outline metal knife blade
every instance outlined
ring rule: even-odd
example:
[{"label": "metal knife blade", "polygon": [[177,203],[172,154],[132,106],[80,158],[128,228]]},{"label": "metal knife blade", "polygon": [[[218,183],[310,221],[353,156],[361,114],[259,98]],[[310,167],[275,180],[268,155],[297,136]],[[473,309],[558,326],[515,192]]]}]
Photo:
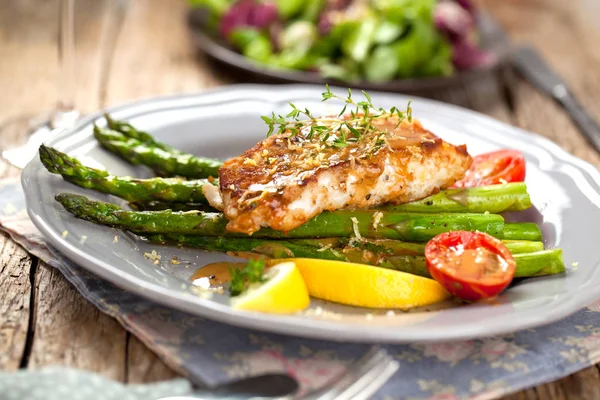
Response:
[{"label": "metal knife blade", "polygon": [[564,108],[585,137],[594,146],[599,153],[600,151],[600,125],[593,119],[570,91],[562,78],[552,70],[539,54],[532,47],[522,47],[515,50],[513,54],[514,65],[524,78],[539,90],[552,97]]},{"label": "metal knife blade", "polygon": [[540,90],[544,92],[548,95],[553,96],[556,91],[561,91],[558,88],[565,85],[564,81],[552,70],[550,68],[537,52],[532,47],[520,47],[515,50],[513,56],[514,54],[515,65],[521,74],[531,83]]}]

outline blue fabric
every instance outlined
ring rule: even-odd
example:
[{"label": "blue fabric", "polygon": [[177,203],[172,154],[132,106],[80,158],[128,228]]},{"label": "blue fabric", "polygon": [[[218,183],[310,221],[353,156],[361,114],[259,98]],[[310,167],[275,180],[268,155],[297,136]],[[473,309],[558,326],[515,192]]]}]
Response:
[{"label": "blue fabric", "polygon": [[72,369],[57,367],[50,367],[35,371],[28,371],[24,370],[8,373],[0,373],[0,399],[5,400],[152,400],[186,394],[190,393],[190,385],[185,379],[180,379],[151,384],[144,384],[126,385],[106,379],[98,375]]},{"label": "blue fabric", "polygon": [[[319,387],[330,377],[343,370],[349,362],[363,354],[369,346],[303,339],[236,328],[168,308],[123,291],[87,272],[46,246],[43,238],[35,229],[26,215],[23,195],[19,182],[0,182],[0,224],[18,242],[31,252],[62,272],[82,295],[102,311],[114,317],[128,330],[132,332],[169,364],[210,385],[245,376],[267,372],[288,372],[299,380],[304,390]],[[386,346],[401,364],[399,370],[374,398],[381,399],[487,399],[560,378],[600,361],[600,301],[564,320],[545,327],[527,330],[504,336],[479,340],[434,344],[419,344]]]}]

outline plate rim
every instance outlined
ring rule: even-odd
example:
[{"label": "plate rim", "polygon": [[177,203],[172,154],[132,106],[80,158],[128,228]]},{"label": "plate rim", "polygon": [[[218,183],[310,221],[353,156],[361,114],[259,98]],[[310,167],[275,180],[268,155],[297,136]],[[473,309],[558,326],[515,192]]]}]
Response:
[{"label": "plate rim", "polygon": [[[563,318],[581,309],[599,299],[600,295],[590,291],[584,292],[574,299],[570,297],[561,307],[553,309],[552,315],[532,315],[508,328],[499,328],[491,332],[471,327],[467,330],[455,330],[443,336],[432,333],[416,338],[413,333],[403,334],[401,329],[373,329],[353,325],[351,334],[343,334],[349,326],[318,319],[318,329],[308,325],[313,319],[307,319],[302,332],[298,332],[298,319],[294,316],[276,316],[236,311],[226,306],[186,293],[178,292],[132,276],[111,265],[89,255],[64,240],[59,233],[52,230],[47,222],[39,218],[34,209],[36,203],[31,199],[35,192],[30,184],[31,179],[42,166],[37,157],[24,168],[21,179],[27,202],[27,211],[34,224],[57,250],[80,266],[117,286],[141,296],[168,306],[228,324],[264,331],[332,341],[403,343],[424,342],[437,342],[488,337],[548,324]],[[233,97],[241,90],[248,92],[274,92],[279,95],[297,90],[322,90],[321,85],[304,85],[300,84],[286,85],[236,84],[217,88],[194,94],[155,97],[126,103],[93,113],[83,119],[74,127],[55,136],[51,141],[58,141],[76,133],[100,117],[105,112],[114,112],[180,100],[208,98],[216,94],[227,94]],[[595,194],[600,196],[600,173],[593,165],[570,154],[545,137],[510,125],[478,112],[438,101],[409,96],[414,99],[439,105],[451,110],[469,114],[475,120],[488,125],[495,125],[496,129],[525,135],[543,150],[553,156],[557,161],[575,166],[596,184]],[[402,95],[379,92],[371,95],[384,94],[389,96],[406,97]],[[267,101],[257,95],[256,100]],[[600,263],[589,268],[599,268]]]}]

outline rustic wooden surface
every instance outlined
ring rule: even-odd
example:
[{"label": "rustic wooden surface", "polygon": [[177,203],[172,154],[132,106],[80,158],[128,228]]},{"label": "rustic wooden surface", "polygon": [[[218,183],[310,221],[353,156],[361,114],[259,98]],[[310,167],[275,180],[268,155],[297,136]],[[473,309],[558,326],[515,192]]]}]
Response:
[{"label": "rustic wooden surface", "polygon": [[[162,380],[177,376],[140,342],[121,328],[116,321],[100,313],[77,293],[62,276],[23,250],[5,235],[0,235],[0,369],[34,368],[50,364],[59,364],[88,369],[121,381],[135,383]],[[112,38],[103,34],[110,25],[109,0],[81,0],[77,2],[78,69],[76,105],[85,112],[149,96],[195,92],[234,81],[215,70],[203,57],[195,52],[188,36],[184,20],[187,7],[183,0],[130,0],[125,11],[123,28]],[[20,118],[49,110],[57,99],[56,78],[57,0],[40,2],[36,0],[0,0],[0,128],[0,145],[22,140],[27,119]],[[565,79],[589,110],[600,120],[600,21],[600,3],[596,0],[479,0],[480,5],[495,16],[506,29],[515,43],[527,42],[535,45]],[[600,166],[600,156],[591,149],[562,110],[515,75],[509,73],[470,85],[431,96],[436,98],[481,111],[494,117],[548,137],[573,154]],[[560,380],[510,395],[505,399],[600,399],[600,366],[594,366]],[[19,171],[0,162],[0,177],[17,175]]]}]

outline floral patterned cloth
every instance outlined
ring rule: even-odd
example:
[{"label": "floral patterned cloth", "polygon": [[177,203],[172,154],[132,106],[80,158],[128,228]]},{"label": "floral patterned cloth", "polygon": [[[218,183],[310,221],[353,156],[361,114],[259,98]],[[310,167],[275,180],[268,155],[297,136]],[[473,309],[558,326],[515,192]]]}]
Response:
[{"label": "floral patterned cloth", "polygon": [[[82,295],[102,311],[117,319],[124,327],[138,337],[168,364],[194,380],[211,385],[250,375],[268,372],[286,372],[297,378],[304,390],[320,386],[329,378],[343,370],[349,362],[359,357],[368,349],[368,345],[348,344],[311,340],[253,331],[226,325],[165,307],[122,290],[85,271],[49,247],[28,218],[21,186],[17,180],[0,181],[0,225],[15,240],[33,254],[61,271]],[[417,400],[492,399],[517,390],[555,380],[600,361],[600,301],[561,321],[545,327],[530,329],[501,337],[436,344],[391,345],[386,348],[400,361],[400,369],[373,398]]]}]

